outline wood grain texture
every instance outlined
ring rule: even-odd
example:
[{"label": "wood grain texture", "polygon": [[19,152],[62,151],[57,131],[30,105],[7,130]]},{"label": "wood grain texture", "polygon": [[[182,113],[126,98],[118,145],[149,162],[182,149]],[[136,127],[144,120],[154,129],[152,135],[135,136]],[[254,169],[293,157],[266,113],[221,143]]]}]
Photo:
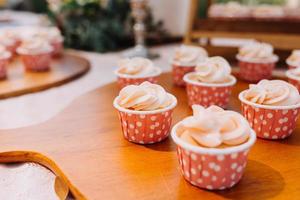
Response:
[{"label": "wood grain texture", "polygon": [[[66,109],[50,121],[35,126],[13,130],[0,131],[0,158],[0,162],[27,161],[35,161],[49,168],[69,186],[70,190],[77,199],[201,199],[297,199],[300,195],[300,134],[300,125],[292,136],[282,141],[270,141],[259,139],[250,152],[248,164],[242,181],[236,186],[229,190],[212,192],[196,188],[185,181],[180,173],[174,144],[170,138],[160,143],[151,145],[139,145],[131,143],[123,138],[117,114],[111,103],[118,92],[116,83],[111,83],[85,95],[75,101]],[[170,74],[163,74],[160,80],[161,84],[178,98],[179,103],[174,113],[174,123],[191,114],[191,110],[187,105],[187,99],[184,89],[172,86]],[[237,97],[240,92],[248,87],[247,83],[239,81],[234,89],[230,103],[229,109],[240,111],[240,103]],[[35,151],[27,153],[25,151]]]},{"label": "wood grain texture", "polygon": [[51,70],[48,72],[35,73],[33,72],[25,72],[22,64],[19,59],[14,59],[7,69],[8,71],[8,78],[4,80],[0,80],[0,99],[12,97],[35,92],[51,88],[57,86],[61,85],[77,78],[84,74],[89,70],[90,66],[89,62],[85,59],[74,55],[65,54],[61,57],[53,60],[51,64]]}]

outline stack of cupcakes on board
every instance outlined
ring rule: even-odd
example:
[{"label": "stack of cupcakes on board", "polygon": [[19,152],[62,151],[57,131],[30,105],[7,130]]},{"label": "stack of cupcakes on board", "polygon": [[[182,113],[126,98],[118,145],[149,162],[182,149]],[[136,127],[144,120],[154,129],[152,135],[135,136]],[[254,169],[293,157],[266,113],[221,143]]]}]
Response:
[{"label": "stack of cupcakes on board", "polygon": [[63,46],[63,37],[60,32],[56,27],[23,27],[21,28],[14,28],[0,31],[0,78],[3,79],[7,77],[7,68],[9,63],[19,56],[21,60],[26,71],[35,72],[42,72],[50,70],[51,65],[50,64],[53,57],[57,57],[62,54]]},{"label": "stack of cupcakes on board", "polygon": [[[238,97],[241,103],[242,114],[228,110],[224,110],[227,106],[231,96],[231,92],[237,81],[231,73],[231,67],[227,60],[220,56],[210,57],[203,48],[191,46],[182,46],[176,49],[171,63],[174,86],[186,91],[188,102],[194,114],[183,119],[171,128],[172,114],[177,104],[177,98],[166,91],[162,86],[158,85],[158,77],[161,73],[150,60],[142,58],[125,59],[119,62],[119,68],[115,71],[121,90],[113,103],[118,112],[124,137],[128,141],[140,144],[151,144],[160,142],[167,138],[171,131],[171,136],[177,147],[177,156],[183,177],[194,186],[210,190],[221,190],[232,187],[240,181],[246,166],[248,153],[255,142],[257,137],[270,140],[283,139],[293,134],[300,111],[300,101],[299,86],[291,80],[300,80],[299,51],[294,51],[286,63],[295,67],[286,73],[291,83],[281,80],[266,80],[272,77],[272,72],[279,57],[273,53],[273,47],[269,44],[256,42],[241,47],[237,56],[240,69],[240,78],[252,82],[259,82],[255,84],[250,84],[248,89],[241,92]],[[124,78],[129,79],[123,82]]]}]

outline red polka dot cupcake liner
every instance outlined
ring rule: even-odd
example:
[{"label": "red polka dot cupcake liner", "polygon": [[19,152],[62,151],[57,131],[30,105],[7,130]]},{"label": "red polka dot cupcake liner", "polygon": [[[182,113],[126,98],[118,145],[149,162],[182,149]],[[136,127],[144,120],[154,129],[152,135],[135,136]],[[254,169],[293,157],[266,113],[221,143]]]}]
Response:
[{"label": "red polka dot cupcake liner", "polygon": [[174,85],[181,86],[185,86],[185,81],[183,79],[184,75],[190,72],[193,72],[195,70],[195,66],[181,66],[173,63],[172,66],[172,73],[173,81]]},{"label": "red polka dot cupcake liner", "polygon": [[212,105],[216,105],[223,108],[226,108],[229,102],[233,86],[236,82],[236,78],[232,76],[231,75],[231,80],[229,83],[219,84],[215,84],[203,83],[189,80],[191,79],[188,77],[194,73],[190,73],[186,75],[185,74],[184,80],[186,83],[186,89],[188,100],[189,107],[195,104],[201,105],[205,107],[208,107]]},{"label": "red polka dot cupcake liner", "polygon": [[6,48],[7,50],[11,52],[12,57],[16,55],[17,54],[16,50],[17,52],[17,49],[21,43],[21,41],[18,41],[13,44],[8,46],[6,46]]},{"label": "red polka dot cupcake liner", "polygon": [[151,144],[163,141],[165,139],[169,136],[171,126],[172,122],[172,114],[177,102],[176,98],[172,95],[173,102],[171,105],[163,109],[152,111],[138,111],[130,110],[120,107],[117,102],[117,97],[114,102],[114,106],[118,111],[120,121],[124,138],[131,142],[141,144]]},{"label": "red polka dot cupcake liner", "polygon": [[295,86],[298,90],[300,93],[300,78],[292,74],[290,70],[289,69],[286,73],[286,75],[288,78],[288,82]]},{"label": "red polka dot cupcake liner", "polygon": [[253,62],[245,61],[237,57],[238,61],[239,70],[239,77],[244,80],[252,82],[257,82],[263,79],[270,79],[272,76],[272,72],[276,65],[276,63],[278,59],[278,57],[276,57],[276,61],[272,62],[264,63]]},{"label": "red polka dot cupcake liner", "polygon": [[117,82],[119,86],[120,90],[121,89],[129,85],[139,85],[144,82],[147,81],[151,83],[157,84],[159,80],[159,77],[161,73],[161,69],[159,68],[155,68],[157,69],[156,73],[153,74],[149,76],[145,76],[141,77],[129,75],[119,73],[117,70],[114,72],[117,76]]},{"label": "red polka dot cupcake liner", "polygon": [[265,139],[272,139],[274,140],[279,139],[283,139],[291,135],[296,127],[296,123],[299,115],[300,109],[300,104],[295,105],[291,106],[269,106],[256,104],[248,101],[244,98],[244,92],[239,94],[239,98],[242,103],[242,112],[244,116],[248,121],[250,125],[256,133],[257,137]]},{"label": "red polka dot cupcake liner", "polygon": [[9,62],[9,59],[11,58],[6,58],[8,59],[0,59],[0,79],[5,79],[7,75],[7,69],[6,69]]},{"label": "red polka dot cupcake liner", "polygon": [[37,72],[42,72],[50,70],[51,57],[51,53],[45,53],[47,54],[33,55],[21,55],[21,59],[24,65],[26,70],[28,71]]},{"label": "red polka dot cupcake liner", "polygon": [[171,135],[173,140],[177,145],[177,155],[179,162],[180,169],[183,176],[188,182],[197,187],[209,190],[222,190],[233,187],[235,185],[240,181],[242,177],[247,164],[247,160],[248,152],[255,142],[256,138],[254,131],[251,132],[248,141],[240,145],[231,147],[223,148],[208,148],[197,146],[192,145],[180,139],[177,135],[176,131],[178,124],[173,127]]},{"label": "red polka dot cupcake liner", "polygon": [[51,45],[53,48],[52,56],[54,57],[58,57],[62,55],[63,50],[64,46],[63,48],[63,42],[55,42],[51,43]]}]

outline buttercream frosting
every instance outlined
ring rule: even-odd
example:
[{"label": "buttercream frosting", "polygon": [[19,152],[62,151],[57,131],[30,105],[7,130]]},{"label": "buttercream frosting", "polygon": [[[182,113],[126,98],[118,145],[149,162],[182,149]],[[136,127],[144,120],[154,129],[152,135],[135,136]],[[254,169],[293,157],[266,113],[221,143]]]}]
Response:
[{"label": "buttercream frosting", "polygon": [[144,76],[151,75],[157,72],[157,67],[154,67],[154,65],[152,61],[148,59],[140,57],[137,57],[133,58],[128,58],[120,60],[118,64],[119,68],[117,71],[118,71],[118,73],[135,76]]},{"label": "buttercream frosting", "polygon": [[219,147],[223,144],[232,146],[242,144],[248,140],[251,129],[246,119],[240,114],[236,112],[232,111],[227,111],[217,106],[212,106],[205,108],[199,105],[193,105],[193,116],[188,117],[181,121],[177,129],[177,135],[183,140],[193,145],[207,147]]},{"label": "buttercream frosting", "polygon": [[7,51],[6,47],[2,45],[0,45],[0,59],[7,59],[11,57],[11,52]]},{"label": "buttercream frosting", "polygon": [[217,57],[211,57],[206,59],[202,62],[200,62],[196,65],[195,72],[193,76],[194,79],[201,82],[210,83],[225,83],[229,81],[230,80],[231,68],[229,64],[224,58],[216,56]]},{"label": "buttercream frosting", "polygon": [[197,63],[198,62],[207,58],[208,54],[206,50],[204,48],[200,47],[183,45],[176,49],[175,50],[174,56],[173,58],[173,62],[178,64],[182,66],[195,66]]},{"label": "buttercream frosting", "polygon": [[278,106],[285,106],[294,105],[300,103],[300,96],[298,91],[297,88],[290,84],[284,81],[280,80],[262,80],[257,84],[250,84],[249,89],[245,91],[244,98],[247,100],[254,103],[263,105]]},{"label": "buttercream frosting", "polygon": [[33,55],[41,54],[50,52],[54,49],[52,47],[47,41],[40,38],[32,38],[27,40],[26,40],[22,42],[22,43],[19,48],[18,46],[17,52],[20,54]]},{"label": "buttercream frosting", "polygon": [[271,44],[266,43],[252,42],[239,48],[239,50],[238,57],[242,59],[254,61],[270,61],[275,62],[277,61],[277,57],[273,52],[274,50]]},{"label": "buttercream frosting", "polygon": [[142,84],[138,85],[130,85],[123,88],[120,92],[118,98],[118,102],[119,106],[128,109],[140,111],[149,111],[156,110],[168,107],[172,102],[171,96],[164,89],[164,88],[159,85],[150,83],[151,82],[143,82]]},{"label": "buttercream frosting", "polygon": [[287,58],[287,62],[288,62],[296,66],[299,66],[300,68],[300,50],[293,50],[291,55]]}]

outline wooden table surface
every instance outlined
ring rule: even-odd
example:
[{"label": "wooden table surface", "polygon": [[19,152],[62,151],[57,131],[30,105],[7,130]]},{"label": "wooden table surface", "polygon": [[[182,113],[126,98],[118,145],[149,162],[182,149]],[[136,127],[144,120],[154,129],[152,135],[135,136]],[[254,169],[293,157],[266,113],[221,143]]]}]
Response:
[{"label": "wooden table surface", "polygon": [[[170,138],[160,143],[151,145],[139,145],[128,142],[123,138],[117,113],[113,108],[112,102],[118,91],[116,83],[111,83],[85,95],[75,101],[66,109],[53,119],[41,124],[30,127],[4,131],[0,131],[0,162],[27,161],[34,161],[46,166],[63,179],[77,199],[208,199],[297,199],[300,195],[300,125],[291,137],[282,141],[269,141],[259,139],[250,152],[248,164],[242,181],[232,189],[212,192],[200,189],[192,186],[184,180],[180,173],[174,144]],[[179,103],[174,113],[174,124],[191,113],[192,109],[188,108],[184,89],[172,86],[170,74],[163,74],[160,80],[161,84],[178,98]],[[240,104],[237,98],[238,93],[249,85],[240,81],[233,92],[229,108],[239,111]],[[32,151],[40,153],[26,152]]]},{"label": "wooden table surface", "polygon": [[0,80],[0,99],[12,97],[35,92],[51,88],[57,86],[61,85],[77,78],[84,74],[90,69],[90,65],[88,61],[84,58],[77,56],[67,54],[63,54],[62,56],[51,61],[51,70],[47,72],[25,72],[23,64],[20,59],[16,58],[11,62],[7,68],[7,79]]}]

